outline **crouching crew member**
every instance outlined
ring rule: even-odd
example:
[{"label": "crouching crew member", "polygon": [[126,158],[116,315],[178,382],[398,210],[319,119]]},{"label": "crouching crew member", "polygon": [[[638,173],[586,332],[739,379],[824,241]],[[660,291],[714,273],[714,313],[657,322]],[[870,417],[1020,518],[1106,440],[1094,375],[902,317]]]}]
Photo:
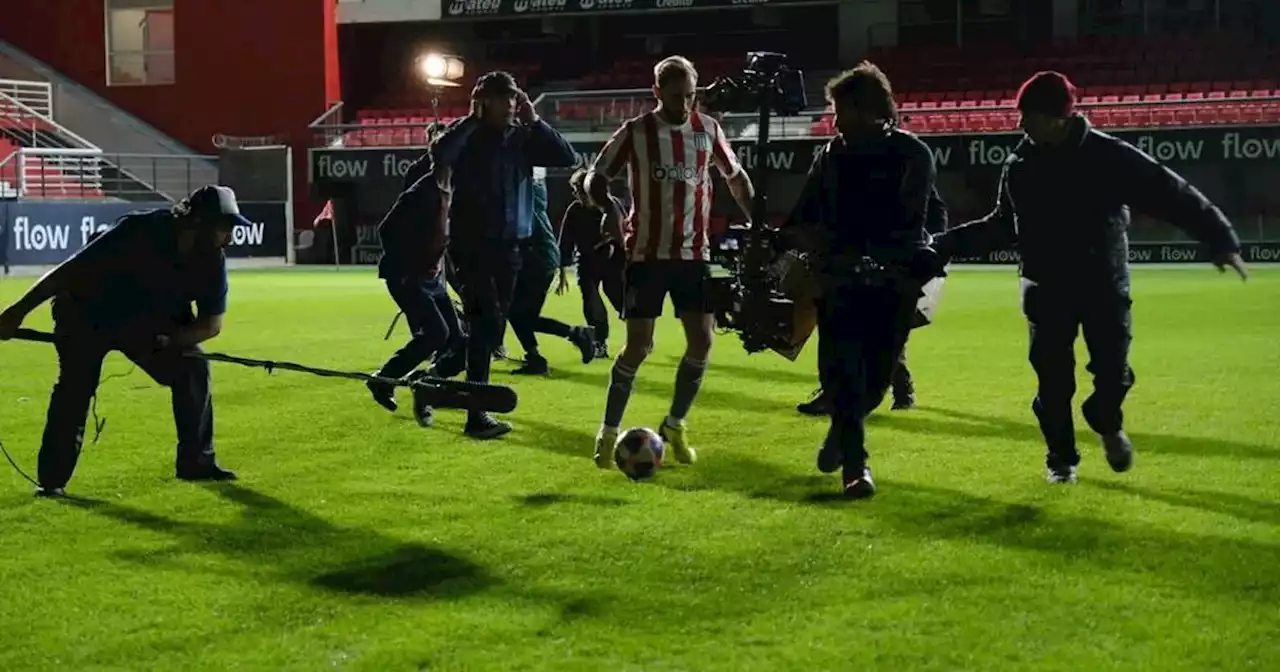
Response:
[{"label": "crouching crew member", "polygon": [[820,347],[827,349],[819,379],[833,401],[829,432],[818,453],[818,468],[825,473],[843,470],[844,495],[855,500],[872,496],[876,491],[867,462],[865,418],[886,392],[909,331],[923,284],[940,272],[925,225],[929,199],[935,188],[936,169],[931,151],[917,136],[897,128],[898,117],[889,80],[875,65],[865,62],[831,80],[826,87],[827,101],[834,106],[838,135],[815,159],[799,202],[783,228],[783,239],[809,233],[822,241],[818,273],[821,289],[819,316],[822,332]]},{"label": "crouching crew member", "polygon": [[42,277],[20,300],[0,314],[0,340],[11,339],[27,315],[51,298],[59,373],[51,395],[38,461],[39,495],[59,496],[72,476],[82,447],[90,401],[95,396],[105,356],[113,350],[122,352],[160,384],[171,388],[173,413],[177,434],[176,477],[188,481],[232,480],[235,474],[215,464],[214,423],[209,363],[201,358],[185,356],[219,334],[227,306],[228,280],[224,250],[236,225],[251,225],[239,212],[234,193],[225,187],[207,185],[171,208],[128,214],[70,258]]},{"label": "crouching crew member", "polygon": [[[406,318],[411,334],[411,340],[393,355],[374,375],[399,380],[439,353],[461,349],[462,334],[454,307],[448,293],[444,276],[445,254],[449,240],[448,211],[450,199],[447,190],[441,187],[428,159],[418,163],[425,168],[415,172],[418,179],[401,193],[377,228],[383,251],[378,267],[379,277],[385,282],[390,295]],[[367,385],[376,403],[393,412],[397,409],[394,385],[371,381]],[[433,410],[415,391],[413,413],[420,426],[430,426],[433,421]]]},{"label": "crouching crew member", "polygon": [[1130,208],[1168,221],[1206,245],[1213,263],[1223,270],[1230,265],[1242,278],[1246,276],[1237,236],[1224,214],[1184,179],[1129,143],[1091,128],[1086,118],[1074,112],[1075,88],[1064,75],[1044,71],[1027,80],[1016,99],[1025,135],[1003,166],[995,209],[987,217],[958,226],[939,240],[940,253],[968,256],[1013,246],[1019,251],[1023,311],[1030,325],[1030,361],[1039,381],[1032,407],[1047,445],[1047,477],[1050,483],[1074,483],[1080,457],[1075,444],[1072,409],[1075,381],[1074,341],[1082,329],[1090,360],[1087,368],[1093,375],[1093,392],[1081,407],[1089,427],[1100,436],[1108,464],[1118,473],[1131,468],[1133,448],[1123,428],[1122,403],[1136,379],[1127,359],[1131,341],[1131,307],[1127,233]]}]

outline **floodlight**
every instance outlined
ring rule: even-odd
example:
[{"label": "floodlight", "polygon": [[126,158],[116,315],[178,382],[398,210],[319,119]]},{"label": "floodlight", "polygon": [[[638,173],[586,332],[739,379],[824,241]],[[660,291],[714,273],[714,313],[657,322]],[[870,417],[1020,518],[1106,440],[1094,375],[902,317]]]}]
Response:
[{"label": "floodlight", "polygon": [[418,69],[428,86],[445,87],[459,86],[458,80],[462,79],[464,72],[464,62],[462,58],[450,55],[435,53],[428,53],[418,59]]}]

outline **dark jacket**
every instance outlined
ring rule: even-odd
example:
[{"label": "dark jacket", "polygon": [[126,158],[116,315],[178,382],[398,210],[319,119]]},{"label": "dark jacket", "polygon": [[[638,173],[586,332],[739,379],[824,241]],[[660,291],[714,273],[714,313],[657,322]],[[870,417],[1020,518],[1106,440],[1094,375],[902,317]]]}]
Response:
[{"label": "dark jacket", "polygon": [[[611,257],[611,248],[601,246],[605,239],[603,231],[603,213],[595,207],[575,201],[570,203],[561,219],[559,233],[561,266],[566,267],[573,264],[577,255],[578,271],[579,276],[597,276],[619,266],[622,257]],[[624,204],[618,197],[610,195],[623,213],[627,212]]]},{"label": "dark jacket", "polygon": [[1003,166],[995,209],[987,217],[957,226],[943,236],[940,246],[945,255],[963,258],[1017,246],[1022,277],[1038,283],[1076,288],[1110,286],[1127,293],[1129,285],[1127,232],[1131,208],[1167,221],[1206,245],[1213,254],[1239,252],[1239,240],[1225,215],[1182,177],[1125,141],[1092,128],[1084,117],[1076,116],[1067,142],[1060,146],[1037,146],[1024,137]]},{"label": "dark jacket", "polygon": [[573,167],[577,159],[574,149],[560,134],[543,121],[496,130],[484,127],[476,117],[467,117],[449,125],[432,145],[432,153],[437,170],[449,170],[453,190],[452,217],[456,224],[453,234],[459,241],[498,240],[511,241],[527,239],[533,232],[533,167]]},{"label": "dark jacket", "polygon": [[783,228],[811,226],[822,239],[818,247],[825,252],[827,270],[834,273],[865,256],[884,264],[913,265],[930,244],[929,228],[945,227],[945,205],[936,192],[936,169],[933,153],[916,135],[893,127],[882,137],[847,144],[840,138],[833,139],[815,158],[800,198]]},{"label": "dark jacket", "polygon": [[383,251],[379,264],[379,277],[385,279],[419,278],[432,277],[441,272],[443,258],[448,242],[448,223],[436,177],[428,162],[427,166],[417,172],[418,179],[400,194],[378,226],[378,232]]},{"label": "dark jacket", "polygon": [[535,180],[533,184],[534,205],[533,216],[533,228],[523,265],[530,270],[551,275],[560,265],[560,248],[547,212],[548,202],[547,188],[545,181]]}]

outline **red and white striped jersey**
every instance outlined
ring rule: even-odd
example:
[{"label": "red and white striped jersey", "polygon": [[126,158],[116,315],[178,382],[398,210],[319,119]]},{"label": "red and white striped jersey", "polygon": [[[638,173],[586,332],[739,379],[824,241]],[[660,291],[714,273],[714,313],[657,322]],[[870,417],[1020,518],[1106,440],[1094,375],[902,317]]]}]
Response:
[{"label": "red and white striped jersey", "polygon": [[628,241],[628,255],[631,262],[650,260],[710,260],[709,232],[713,185],[709,168],[713,163],[726,179],[736,177],[742,168],[717,121],[706,114],[694,113],[684,125],[672,125],[652,111],[627,121],[611,138],[593,163],[592,171],[611,179],[617,178],[627,167],[632,205],[628,218],[629,227],[633,232]]}]

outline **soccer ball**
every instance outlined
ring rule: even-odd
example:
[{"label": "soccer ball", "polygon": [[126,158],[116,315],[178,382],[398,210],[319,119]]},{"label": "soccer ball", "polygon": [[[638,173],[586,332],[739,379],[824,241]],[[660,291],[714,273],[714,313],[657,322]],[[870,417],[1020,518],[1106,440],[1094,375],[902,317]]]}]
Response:
[{"label": "soccer ball", "polygon": [[622,472],[632,479],[637,481],[647,479],[653,476],[661,465],[664,454],[664,442],[657,432],[647,428],[632,428],[623,433],[619,438],[615,447],[615,463]]}]

